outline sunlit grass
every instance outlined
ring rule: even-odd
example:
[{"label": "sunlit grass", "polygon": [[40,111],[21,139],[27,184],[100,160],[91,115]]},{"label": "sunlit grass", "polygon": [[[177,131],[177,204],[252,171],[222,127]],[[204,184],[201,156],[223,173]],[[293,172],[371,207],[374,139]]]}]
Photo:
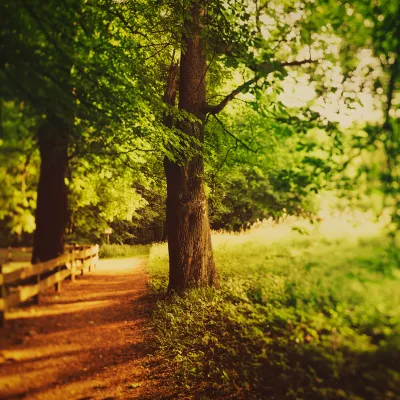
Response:
[{"label": "sunlit grass", "polygon": [[99,254],[100,258],[116,258],[133,257],[141,255],[145,255],[149,253],[150,245],[135,245],[113,244],[104,244],[100,246]]},{"label": "sunlit grass", "polygon": [[[337,214],[316,223],[290,217],[278,224],[268,220],[241,234],[213,233],[216,264],[221,278],[221,288],[216,291],[192,291],[183,297],[160,302],[154,315],[155,327],[162,352],[174,365],[179,379],[193,389],[201,381],[204,388],[212,392],[212,398],[218,393],[234,393],[235,398],[262,398],[261,393],[269,393],[270,398],[317,399],[390,399],[400,395],[400,272],[390,248],[393,243],[383,234],[387,221],[375,219],[367,214]],[[166,244],[154,245],[150,252],[149,269],[154,290],[164,292],[167,283],[168,261]]]},{"label": "sunlit grass", "polygon": [[[244,254],[248,257],[257,258],[264,253],[263,249],[255,249],[277,243],[286,248],[292,255],[301,254],[315,248],[317,244],[341,244],[345,246],[351,244],[356,244],[361,240],[371,238],[383,237],[383,231],[387,224],[387,218],[378,219],[370,213],[355,213],[346,213],[326,216],[322,221],[314,222],[303,218],[288,216],[282,222],[277,222],[271,219],[254,224],[252,228],[241,233],[221,232],[213,232],[212,241],[218,268],[221,272],[234,269],[233,264],[226,261],[225,249],[229,249],[229,253],[236,253],[237,246],[245,244],[244,248],[237,252]],[[166,243],[151,245],[149,266],[150,274],[154,280],[161,279],[167,276],[168,247]],[[246,268],[239,267],[244,272],[253,267],[247,262]],[[381,246],[389,246],[387,239],[378,239],[383,241]],[[327,250],[319,247],[321,253]],[[264,251],[270,253],[269,248]],[[161,287],[158,283],[154,284]],[[341,253],[340,249],[336,250]]]}]

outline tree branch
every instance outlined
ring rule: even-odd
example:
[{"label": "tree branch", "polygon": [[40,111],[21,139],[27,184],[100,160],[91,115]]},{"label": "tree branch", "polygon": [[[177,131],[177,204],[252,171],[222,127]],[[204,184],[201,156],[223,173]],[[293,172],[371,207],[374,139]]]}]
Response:
[{"label": "tree branch", "polygon": [[318,60],[305,59],[307,60],[294,61],[279,63],[272,63],[268,62],[262,63],[251,69],[255,72],[255,76],[242,84],[235,89],[229,94],[217,105],[212,106],[207,104],[204,109],[205,113],[208,113],[213,115],[217,114],[223,110],[229,102],[235,98],[238,94],[246,91],[247,92],[251,85],[257,82],[261,78],[266,76],[270,73],[278,70],[285,67],[291,67],[318,62]]},{"label": "tree branch", "polygon": [[219,104],[214,106],[208,105],[206,106],[204,111],[207,113],[214,115],[214,116],[223,110],[229,102],[235,98],[238,94],[244,91],[247,91],[252,84],[257,82],[261,77],[256,75],[238,87],[229,94],[226,96],[224,98]]},{"label": "tree branch", "polygon": [[229,154],[232,150],[236,150],[238,146],[238,142],[236,142],[234,146],[230,147],[229,148],[226,153],[224,159],[220,165],[218,167],[215,175],[220,171],[225,164],[228,158]]},{"label": "tree branch", "polygon": [[3,71],[14,84],[20,91],[26,95],[28,99],[33,103],[31,104],[36,104],[36,98],[17,80],[10,72],[7,68],[4,68]]},{"label": "tree branch", "polygon": [[222,122],[215,114],[212,114],[217,121],[221,126],[225,133],[226,133],[234,139],[235,139],[236,143],[240,143],[243,146],[248,150],[254,153],[258,153],[258,151],[259,149],[254,150],[232,133],[226,129],[225,125]]}]

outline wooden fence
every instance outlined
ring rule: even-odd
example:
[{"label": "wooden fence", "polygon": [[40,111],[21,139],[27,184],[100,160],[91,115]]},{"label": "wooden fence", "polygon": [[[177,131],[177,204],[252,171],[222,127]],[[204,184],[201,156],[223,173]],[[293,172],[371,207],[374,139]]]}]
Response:
[{"label": "wooden fence", "polygon": [[98,262],[99,245],[92,246],[68,247],[66,253],[54,259],[44,262],[34,264],[8,272],[4,271],[4,266],[0,265],[0,284],[1,288],[0,307],[0,325],[4,325],[5,321],[5,315],[8,308],[17,306],[33,297],[36,304],[39,302],[39,294],[48,288],[54,285],[57,292],[61,292],[61,282],[67,278],[74,282],[76,274],[83,274],[86,267],[89,272],[95,267]]},{"label": "wooden fence", "polygon": [[[15,262],[30,262],[32,255],[33,247],[14,247],[8,246],[10,247],[6,247],[0,248],[0,264]],[[85,248],[91,247],[87,245],[85,246],[72,245],[68,244],[69,245],[65,245],[65,251],[69,251],[70,249]]]},{"label": "wooden fence", "polygon": [[32,253],[32,247],[19,247],[15,248],[13,247],[10,247],[6,248],[0,248],[0,264],[8,263],[13,262],[30,262],[31,257]]}]

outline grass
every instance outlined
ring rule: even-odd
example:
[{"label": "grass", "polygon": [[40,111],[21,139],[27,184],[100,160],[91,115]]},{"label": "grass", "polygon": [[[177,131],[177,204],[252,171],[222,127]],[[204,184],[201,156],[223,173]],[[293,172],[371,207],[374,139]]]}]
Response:
[{"label": "grass", "polygon": [[[316,225],[294,220],[278,225],[263,226],[241,235],[217,234],[213,237],[216,263],[221,277],[221,287],[217,290],[192,290],[182,297],[175,297],[159,301],[153,316],[153,321],[160,353],[166,358],[182,391],[207,398],[264,399],[400,399],[400,270],[388,249],[389,241],[379,231],[380,225],[368,220],[355,222],[337,217]],[[167,282],[168,261],[166,245],[157,245],[151,248],[149,266],[153,289],[160,294],[164,293]]]},{"label": "grass", "polygon": [[101,245],[99,252],[99,258],[115,258],[132,257],[136,256],[149,254],[150,249],[150,245],[129,245],[109,244]]}]

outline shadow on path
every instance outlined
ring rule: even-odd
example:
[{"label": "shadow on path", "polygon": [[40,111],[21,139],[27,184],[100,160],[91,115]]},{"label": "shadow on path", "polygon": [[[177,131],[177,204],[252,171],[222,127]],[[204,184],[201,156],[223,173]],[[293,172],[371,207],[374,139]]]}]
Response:
[{"label": "shadow on path", "polygon": [[164,399],[162,382],[152,378],[149,368],[149,354],[152,345],[148,317],[154,302],[147,289],[147,276],[144,269],[145,258],[131,258],[125,259],[100,261],[98,268],[92,273],[79,277],[75,283],[64,282],[62,294],[57,295],[51,290],[42,296],[39,306],[28,306],[9,312],[7,326],[0,330],[0,399],[110,399]]}]

